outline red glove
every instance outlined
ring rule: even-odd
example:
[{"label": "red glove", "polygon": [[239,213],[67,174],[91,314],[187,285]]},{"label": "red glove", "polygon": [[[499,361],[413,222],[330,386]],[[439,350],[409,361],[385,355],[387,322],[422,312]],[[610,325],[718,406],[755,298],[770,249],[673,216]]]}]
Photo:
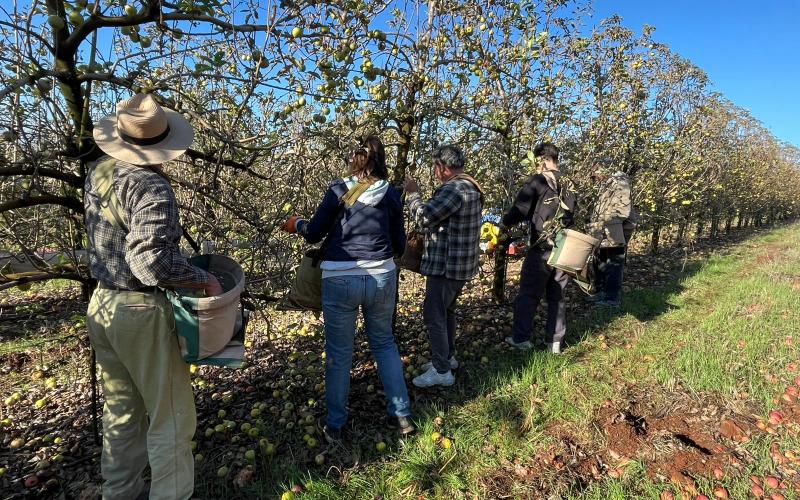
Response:
[{"label": "red glove", "polygon": [[288,218],[281,227],[282,230],[291,234],[297,233],[297,221],[302,219],[298,215],[293,215]]}]

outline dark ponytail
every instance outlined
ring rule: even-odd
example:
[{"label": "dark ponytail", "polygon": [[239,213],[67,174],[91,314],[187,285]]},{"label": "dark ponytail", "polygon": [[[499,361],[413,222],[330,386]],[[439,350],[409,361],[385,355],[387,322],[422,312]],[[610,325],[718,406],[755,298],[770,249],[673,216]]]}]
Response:
[{"label": "dark ponytail", "polygon": [[367,177],[384,180],[388,179],[388,172],[386,164],[385,148],[381,141],[378,137],[373,135],[368,137],[364,140],[364,147],[368,153],[368,159],[362,174]]}]

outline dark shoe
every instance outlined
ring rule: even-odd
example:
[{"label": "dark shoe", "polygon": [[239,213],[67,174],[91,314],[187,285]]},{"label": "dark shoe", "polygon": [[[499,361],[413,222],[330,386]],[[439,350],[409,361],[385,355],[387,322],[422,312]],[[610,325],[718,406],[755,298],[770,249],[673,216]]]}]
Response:
[{"label": "dark shoe", "polygon": [[343,441],[343,430],[340,428],[334,428],[324,424],[323,429],[323,435],[326,441],[330,444],[341,444]]},{"label": "dark shoe", "polygon": [[393,416],[389,416],[387,419],[387,426],[393,429],[396,429],[401,436],[407,436],[414,433],[417,430],[410,418],[405,416],[401,416],[397,417]]}]

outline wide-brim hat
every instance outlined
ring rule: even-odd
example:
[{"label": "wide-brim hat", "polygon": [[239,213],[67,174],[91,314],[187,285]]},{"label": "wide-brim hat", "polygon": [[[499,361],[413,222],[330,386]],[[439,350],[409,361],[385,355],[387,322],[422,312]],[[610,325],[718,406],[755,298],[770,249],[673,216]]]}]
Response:
[{"label": "wide-brim hat", "polygon": [[161,107],[150,94],[137,94],[130,98],[119,102],[116,109],[116,115],[110,115],[100,120],[95,126],[93,133],[94,140],[100,149],[111,157],[136,165],[156,165],[175,159],[186,151],[193,141],[194,133],[190,123],[180,113]]}]

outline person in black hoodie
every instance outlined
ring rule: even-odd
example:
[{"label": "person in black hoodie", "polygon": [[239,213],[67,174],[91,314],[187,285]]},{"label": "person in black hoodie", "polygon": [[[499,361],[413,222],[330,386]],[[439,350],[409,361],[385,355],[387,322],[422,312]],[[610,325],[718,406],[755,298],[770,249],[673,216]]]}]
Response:
[{"label": "person in black hoodie", "polygon": [[543,295],[548,301],[548,314],[545,335],[545,347],[547,351],[557,354],[561,352],[562,343],[566,333],[566,306],[564,289],[571,278],[563,271],[550,267],[547,262],[553,248],[553,241],[549,236],[554,224],[567,228],[572,225],[576,203],[575,195],[562,185],[558,161],[559,149],[551,143],[541,143],[534,150],[534,156],[540,160],[541,172],[528,178],[516,197],[514,204],[503,217],[501,223],[506,228],[527,220],[531,228],[531,246],[521,268],[519,291],[515,302],[512,335],[504,340],[511,346],[521,349],[532,349],[533,320]]},{"label": "person in black hoodie", "polygon": [[332,182],[310,222],[292,215],[283,226],[284,230],[302,235],[309,244],[319,243],[327,234],[328,240],[322,259],[322,301],[326,338],[326,396],[327,414],[324,434],[328,442],[340,441],[348,417],[347,408],[355,331],[359,308],[363,313],[366,332],[388,400],[387,410],[390,424],[397,427],[402,435],[412,433],[415,429],[410,419],[411,409],[401,360],[392,329],[392,320],[396,298],[397,278],[394,257],[403,254],[406,239],[400,193],[388,183],[384,148],[380,140],[373,136],[365,140],[364,149],[358,150],[352,155],[350,176]]}]

